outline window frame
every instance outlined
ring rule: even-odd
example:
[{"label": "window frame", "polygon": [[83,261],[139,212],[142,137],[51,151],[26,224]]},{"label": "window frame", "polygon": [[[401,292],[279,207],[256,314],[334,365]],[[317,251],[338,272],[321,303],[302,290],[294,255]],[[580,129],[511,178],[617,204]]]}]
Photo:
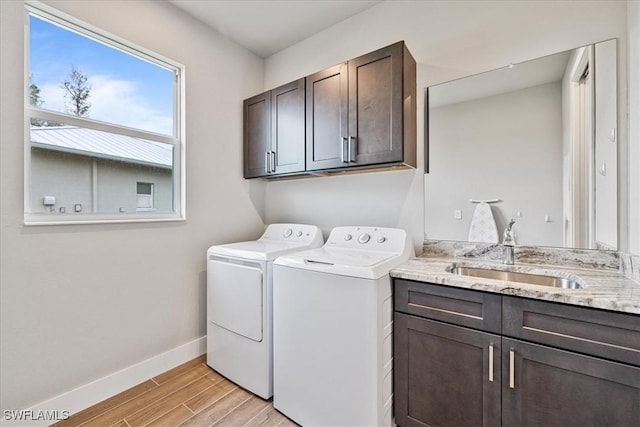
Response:
[{"label": "window frame", "polygon": [[[137,205],[139,205],[139,200],[140,196],[147,196],[150,201],[150,207],[144,207],[136,206],[136,212],[155,211],[155,204],[154,197],[155,187],[154,183],[137,181],[136,186]],[[137,187],[141,184],[149,186],[150,193],[140,193]]]},{"label": "window frame", "polygon": [[[24,214],[24,224],[28,226],[35,225],[88,224],[138,222],[186,221],[185,146],[185,67],[181,64],[82,21],[38,1],[26,1],[24,12],[25,19],[24,46]],[[169,144],[173,146],[173,212],[156,212],[152,210],[118,213],[39,213],[31,212],[31,118],[60,122],[65,124]],[[29,55],[30,49],[30,33],[29,18],[31,14],[98,42],[174,72],[173,96],[173,135],[165,135],[157,133],[45,109],[30,105],[29,77],[30,73]]]}]

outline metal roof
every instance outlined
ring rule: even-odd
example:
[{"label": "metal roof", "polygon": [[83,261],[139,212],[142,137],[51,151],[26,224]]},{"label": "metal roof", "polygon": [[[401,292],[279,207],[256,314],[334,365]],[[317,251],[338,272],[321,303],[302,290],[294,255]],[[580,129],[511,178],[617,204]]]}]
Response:
[{"label": "metal roof", "polygon": [[41,127],[31,126],[31,146],[39,148],[65,152],[87,156],[171,169],[173,165],[173,145],[160,143],[137,138],[90,129],[71,126]]}]

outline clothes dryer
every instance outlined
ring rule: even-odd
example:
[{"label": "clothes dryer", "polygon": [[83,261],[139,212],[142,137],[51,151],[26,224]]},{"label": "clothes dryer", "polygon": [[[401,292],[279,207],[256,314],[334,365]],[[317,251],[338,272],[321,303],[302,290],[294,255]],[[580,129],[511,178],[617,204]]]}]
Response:
[{"label": "clothes dryer", "polygon": [[281,255],[321,246],[323,242],[321,230],[316,226],[296,224],[270,224],[259,240],[212,246],[207,250],[207,364],[224,376],[246,389],[268,400],[273,394],[272,287],[272,276],[273,260]]}]

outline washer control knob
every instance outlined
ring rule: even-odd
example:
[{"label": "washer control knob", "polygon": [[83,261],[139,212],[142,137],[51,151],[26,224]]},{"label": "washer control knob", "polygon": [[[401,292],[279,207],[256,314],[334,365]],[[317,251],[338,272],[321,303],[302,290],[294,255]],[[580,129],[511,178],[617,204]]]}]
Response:
[{"label": "washer control knob", "polygon": [[296,234],[297,237],[301,237],[303,233],[301,232],[303,231],[297,231]]},{"label": "washer control knob", "polygon": [[358,238],[358,242],[362,244],[368,243],[370,239],[370,235],[366,233],[362,233]]},{"label": "washer control knob", "polygon": [[346,241],[350,241],[352,239],[352,235],[351,234],[347,234],[344,236],[344,240]]},{"label": "washer control knob", "polygon": [[382,236],[380,236],[377,238],[377,242],[380,243],[384,243],[386,241],[386,237]]},{"label": "washer control knob", "polygon": [[286,238],[290,237],[292,235],[293,231],[291,228],[286,229],[283,233],[283,236]]}]

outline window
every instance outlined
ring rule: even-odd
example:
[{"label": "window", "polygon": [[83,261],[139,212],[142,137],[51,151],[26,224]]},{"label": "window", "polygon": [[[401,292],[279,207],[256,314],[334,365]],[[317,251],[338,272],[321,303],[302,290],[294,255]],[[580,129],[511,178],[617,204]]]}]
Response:
[{"label": "window", "polygon": [[146,211],[154,209],[153,195],[153,183],[147,183],[137,182],[137,211]]},{"label": "window", "polygon": [[26,9],[29,27],[27,40],[28,64],[25,84],[25,224],[79,223],[144,221],[184,219],[184,166],[183,115],[181,97],[183,90],[183,67],[177,63],[83,24],[40,3],[28,2]]}]

